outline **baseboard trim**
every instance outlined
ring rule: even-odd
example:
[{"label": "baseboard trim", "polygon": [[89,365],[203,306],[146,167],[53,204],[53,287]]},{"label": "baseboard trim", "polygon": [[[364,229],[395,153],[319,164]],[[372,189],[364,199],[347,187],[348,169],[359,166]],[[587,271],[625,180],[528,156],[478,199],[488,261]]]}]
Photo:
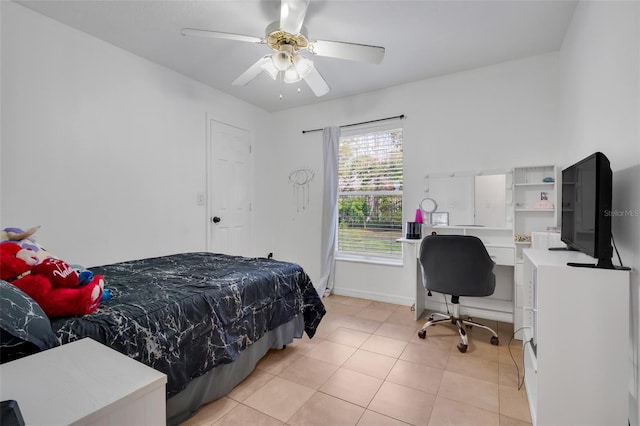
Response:
[{"label": "baseboard trim", "polygon": [[412,306],[414,302],[413,298],[386,294],[359,290],[339,288],[334,288],[331,294],[359,298],[381,302],[391,303],[406,306]]}]

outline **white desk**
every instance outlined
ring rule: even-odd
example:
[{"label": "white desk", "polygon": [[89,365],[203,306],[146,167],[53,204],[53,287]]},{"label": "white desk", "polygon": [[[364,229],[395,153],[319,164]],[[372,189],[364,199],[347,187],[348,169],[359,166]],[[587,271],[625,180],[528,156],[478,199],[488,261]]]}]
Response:
[{"label": "white desk", "polygon": [[[461,297],[460,310],[462,314],[486,319],[512,323],[513,321],[514,297],[513,292],[514,286],[513,282],[515,258],[515,246],[513,242],[512,229],[506,228],[448,226],[423,229],[423,237],[434,231],[440,234],[474,235],[479,237],[483,242],[493,260],[499,267],[495,269],[497,281],[496,293],[491,297],[471,298]],[[445,312],[443,299],[433,292],[432,300],[427,301],[427,295],[423,285],[422,273],[419,261],[419,255],[421,240],[401,238],[399,241],[405,244],[403,252],[405,268],[409,270],[415,283],[415,319],[419,319],[427,308],[431,310]]]},{"label": "white desk", "polygon": [[0,400],[16,400],[26,425],[32,426],[45,425],[164,425],[166,421],[166,375],[90,339],[87,338],[0,365]]}]

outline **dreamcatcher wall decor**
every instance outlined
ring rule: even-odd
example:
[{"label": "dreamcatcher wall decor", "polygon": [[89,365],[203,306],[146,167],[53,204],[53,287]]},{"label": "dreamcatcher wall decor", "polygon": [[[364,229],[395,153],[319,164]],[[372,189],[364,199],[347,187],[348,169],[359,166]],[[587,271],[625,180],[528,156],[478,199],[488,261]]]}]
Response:
[{"label": "dreamcatcher wall decor", "polygon": [[314,172],[308,168],[303,168],[292,171],[289,175],[289,181],[293,187],[293,196],[297,211],[299,212],[301,208],[305,210],[309,204],[309,184],[314,178]]}]

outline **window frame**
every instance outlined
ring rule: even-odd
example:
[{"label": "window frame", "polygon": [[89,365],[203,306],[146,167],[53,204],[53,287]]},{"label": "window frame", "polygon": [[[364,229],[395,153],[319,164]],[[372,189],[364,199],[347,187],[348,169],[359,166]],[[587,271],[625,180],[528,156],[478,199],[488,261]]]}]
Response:
[{"label": "window frame", "polygon": [[[403,156],[402,163],[402,189],[397,190],[363,191],[359,191],[341,192],[338,187],[338,201],[342,195],[361,195],[375,193],[378,195],[389,195],[400,196],[401,200],[401,229],[398,238],[402,238],[403,234],[402,222],[404,217],[404,156],[404,127],[396,119],[395,121],[382,124],[357,126],[341,131],[340,139],[354,136],[362,134],[389,131],[396,129],[402,129],[402,135]],[[398,242],[400,249],[400,254],[396,256],[385,256],[381,254],[369,253],[356,253],[344,252],[339,250],[339,242],[340,222],[338,210],[338,206],[336,206],[336,220],[337,224],[336,229],[335,259],[343,261],[363,263],[369,263],[393,266],[402,266],[404,245]],[[340,157],[337,164],[340,165]]]}]

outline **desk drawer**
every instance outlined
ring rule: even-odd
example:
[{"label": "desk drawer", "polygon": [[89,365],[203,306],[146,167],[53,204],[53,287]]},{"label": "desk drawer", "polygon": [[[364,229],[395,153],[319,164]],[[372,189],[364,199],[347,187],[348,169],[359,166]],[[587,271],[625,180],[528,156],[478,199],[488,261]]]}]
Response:
[{"label": "desk drawer", "polygon": [[488,246],[487,250],[493,261],[498,265],[514,266],[514,249],[509,247],[494,247]]}]

